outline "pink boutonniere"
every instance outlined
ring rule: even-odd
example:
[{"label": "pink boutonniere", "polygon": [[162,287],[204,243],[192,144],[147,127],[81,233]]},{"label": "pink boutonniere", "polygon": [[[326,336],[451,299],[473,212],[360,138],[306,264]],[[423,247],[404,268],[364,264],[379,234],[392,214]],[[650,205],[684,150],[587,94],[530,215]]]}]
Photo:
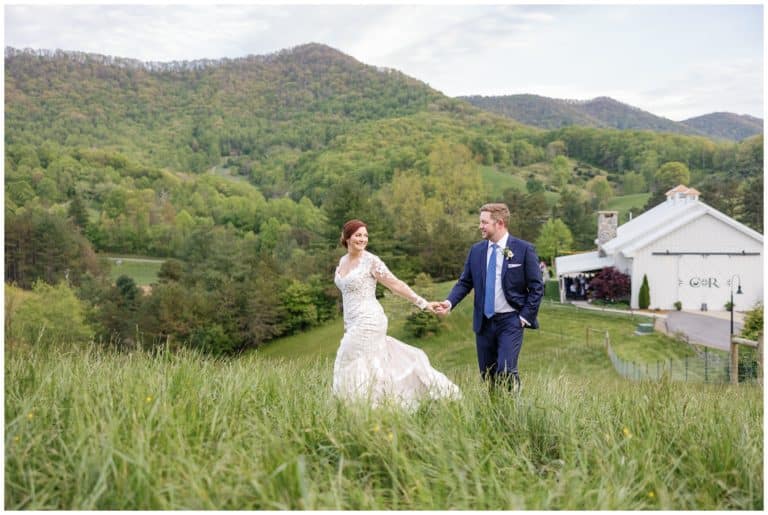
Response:
[{"label": "pink boutonniere", "polygon": [[504,248],[502,252],[504,257],[507,259],[512,259],[514,256],[514,254],[510,248]]}]

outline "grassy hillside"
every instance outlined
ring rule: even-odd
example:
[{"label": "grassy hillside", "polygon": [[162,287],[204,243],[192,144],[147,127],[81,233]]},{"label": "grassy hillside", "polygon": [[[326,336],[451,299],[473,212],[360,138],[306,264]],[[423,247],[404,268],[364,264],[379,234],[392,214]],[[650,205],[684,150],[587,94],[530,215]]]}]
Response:
[{"label": "grassy hillside", "polygon": [[[228,360],[215,360],[187,351],[174,354],[112,353],[70,343],[52,347],[12,347],[5,351],[5,507],[9,509],[190,510],[228,509],[249,510],[315,509],[330,510],[437,510],[460,509],[761,510],[763,506],[763,471],[762,394],[758,388],[668,382],[644,383],[618,381],[607,373],[600,344],[589,347],[568,339],[555,346],[556,334],[528,338],[524,352],[525,389],[521,397],[503,396],[489,398],[471,365],[470,341],[456,343],[456,348],[435,340],[427,352],[462,387],[462,401],[427,403],[413,413],[337,403],[330,395],[332,362],[328,353],[295,360],[286,340],[272,348],[286,351],[281,358],[271,349]],[[323,345],[333,332],[305,340],[305,349]],[[549,309],[541,321],[547,326],[553,323]],[[455,321],[467,327],[458,312]]]},{"label": "grassy hillside", "polygon": [[[542,329],[527,331],[521,356],[520,368],[523,375],[533,373],[553,376],[592,377],[610,381],[618,378],[603,347],[599,344],[586,345],[586,328],[592,328],[601,332],[608,331],[611,337],[611,345],[622,359],[645,363],[681,358],[694,354],[688,346],[659,334],[640,336],[634,336],[637,323],[650,321],[647,317],[631,317],[627,315],[584,311],[567,305],[545,302],[541,308],[539,318]],[[405,318],[411,309],[405,301],[390,294],[382,302],[390,322],[390,334],[399,339],[422,348],[438,367],[458,373],[474,373],[477,368],[472,320],[472,300],[470,294],[442,323],[442,331],[436,335],[416,340],[404,331]],[[338,320],[330,324],[298,335],[276,340],[257,350],[256,354],[264,358],[296,360],[333,359],[343,333],[343,322]],[[431,297],[442,299],[446,296],[453,283],[437,284]]]},{"label": "grassy hillside", "polygon": [[619,212],[619,223],[621,224],[626,223],[629,219],[629,212],[631,211],[634,216],[638,216],[642,211],[643,207],[650,196],[650,193],[640,193],[638,194],[634,194],[614,197],[606,204],[606,210],[615,210]]}]

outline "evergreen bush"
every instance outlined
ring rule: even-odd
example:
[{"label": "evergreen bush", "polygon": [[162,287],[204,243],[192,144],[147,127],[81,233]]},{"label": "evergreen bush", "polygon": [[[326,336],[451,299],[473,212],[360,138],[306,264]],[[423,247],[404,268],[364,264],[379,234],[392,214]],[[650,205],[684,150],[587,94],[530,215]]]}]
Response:
[{"label": "evergreen bush", "polygon": [[644,274],[643,279],[639,293],[638,304],[640,309],[647,309],[650,304],[650,293],[648,279],[646,274]]}]

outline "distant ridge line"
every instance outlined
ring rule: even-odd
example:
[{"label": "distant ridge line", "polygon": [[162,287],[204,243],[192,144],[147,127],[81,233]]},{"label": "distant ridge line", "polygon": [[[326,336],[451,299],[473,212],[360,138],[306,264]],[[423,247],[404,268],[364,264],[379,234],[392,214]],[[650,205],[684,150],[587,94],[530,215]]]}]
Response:
[{"label": "distant ridge line", "polygon": [[[4,55],[6,59],[22,56],[29,56],[52,60],[64,58],[83,64],[92,63],[130,69],[143,69],[151,72],[166,71],[194,71],[242,62],[259,63],[269,63],[281,57],[291,55],[299,51],[314,47],[337,51],[325,45],[314,43],[308,43],[261,55],[250,54],[242,57],[230,58],[184,60],[164,61],[143,61],[139,59],[113,56],[88,52],[57,49],[34,49],[29,47],[22,49],[6,46]],[[389,69],[382,69],[381,72],[389,72]]]}]

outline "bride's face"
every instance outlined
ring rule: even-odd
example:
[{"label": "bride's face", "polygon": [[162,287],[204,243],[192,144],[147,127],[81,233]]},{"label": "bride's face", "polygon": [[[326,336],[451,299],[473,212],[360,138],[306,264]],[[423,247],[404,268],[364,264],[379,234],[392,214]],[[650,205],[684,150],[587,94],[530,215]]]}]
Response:
[{"label": "bride's face", "polygon": [[350,250],[363,251],[367,245],[368,241],[368,233],[366,227],[361,227],[347,240],[348,246]]}]

